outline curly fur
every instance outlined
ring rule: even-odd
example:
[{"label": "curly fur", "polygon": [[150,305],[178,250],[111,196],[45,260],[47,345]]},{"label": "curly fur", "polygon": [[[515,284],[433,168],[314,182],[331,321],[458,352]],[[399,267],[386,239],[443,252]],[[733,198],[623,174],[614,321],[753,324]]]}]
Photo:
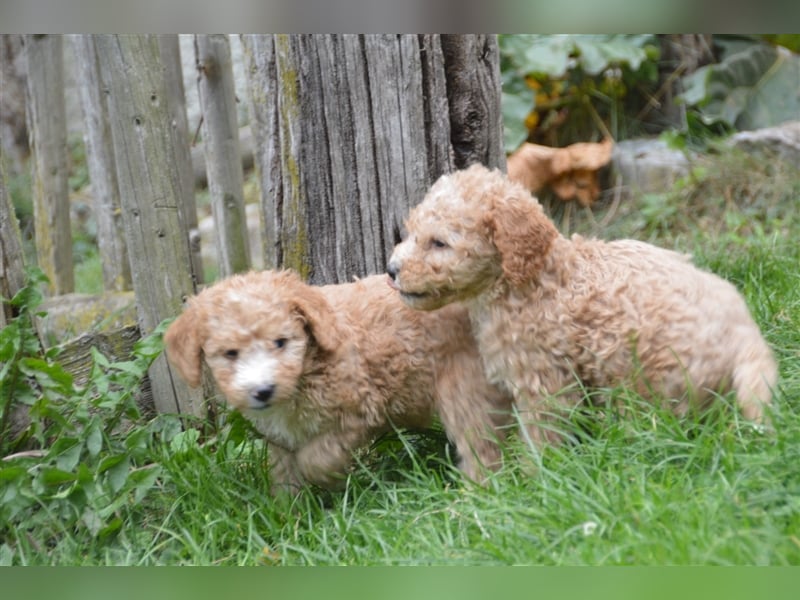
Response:
[{"label": "curly fur", "polygon": [[439,179],[406,222],[407,238],[395,248],[387,271],[406,304],[427,311],[458,300],[466,304],[489,380],[511,392],[521,413],[530,418],[530,435],[535,440],[559,440],[548,428],[548,418],[582,401],[579,385],[602,388],[627,384],[648,397],[664,399],[681,415],[691,406],[703,407],[719,393],[733,389],[745,417],[760,422],[778,376],[773,356],[735,287],[715,275],[696,268],[686,256],[637,241],[624,240],[608,242],[576,236],[563,238],[530,193],[498,172],[477,165]]},{"label": "curly fur", "polygon": [[208,288],[189,300],[187,308],[170,326],[164,336],[168,360],[191,386],[200,385],[204,358],[228,403],[249,418],[268,441],[273,487],[296,489],[306,481],[328,488],[339,486],[355,450],[393,427],[427,427],[437,413],[460,455],[460,467],[470,479],[480,480],[486,468],[496,468],[500,458],[498,444],[510,412],[511,398],[486,381],[465,308],[454,306],[427,314],[408,309],[380,275],[341,285],[309,286],[291,271],[264,271],[232,276]]}]

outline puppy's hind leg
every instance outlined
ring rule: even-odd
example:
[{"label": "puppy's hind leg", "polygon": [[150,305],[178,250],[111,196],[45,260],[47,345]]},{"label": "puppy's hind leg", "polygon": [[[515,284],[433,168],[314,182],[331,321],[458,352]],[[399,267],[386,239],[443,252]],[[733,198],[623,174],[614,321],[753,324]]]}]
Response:
[{"label": "puppy's hind leg", "polygon": [[455,444],[459,459],[459,468],[468,479],[484,484],[488,472],[497,470],[501,464],[501,444],[512,421],[511,408],[511,398],[489,383],[485,378],[478,362],[473,360],[472,368],[448,368],[439,373],[437,384],[438,398],[437,410],[448,437]]},{"label": "puppy's hind leg", "polygon": [[[530,376],[526,386],[514,388],[515,413],[520,427],[520,434],[524,442],[529,446],[537,461],[541,459],[541,453],[547,446],[559,446],[569,434],[571,427],[568,422],[571,413],[583,400],[579,389],[564,376],[552,373],[550,378],[542,378],[536,375]],[[551,394],[548,389],[557,390]]]},{"label": "puppy's hind leg", "polygon": [[764,408],[770,405],[778,376],[777,366],[770,351],[764,343],[763,347],[753,346],[744,349],[738,363],[733,372],[733,385],[738,404],[744,417],[757,423],[761,423],[765,420]]}]

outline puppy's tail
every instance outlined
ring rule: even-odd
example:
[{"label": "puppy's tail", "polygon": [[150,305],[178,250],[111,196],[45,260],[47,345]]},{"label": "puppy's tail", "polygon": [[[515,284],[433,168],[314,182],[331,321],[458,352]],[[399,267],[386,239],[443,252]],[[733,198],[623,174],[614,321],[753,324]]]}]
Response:
[{"label": "puppy's tail", "polygon": [[736,394],[737,401],[744,417],[758,423],[764,422],[764,408],[770,405],[778,376],[777,364],[769,347],[763,341],[759,344],[753,344],[742,348],[739,354],[739,359],[733,373],[733,388]]}]

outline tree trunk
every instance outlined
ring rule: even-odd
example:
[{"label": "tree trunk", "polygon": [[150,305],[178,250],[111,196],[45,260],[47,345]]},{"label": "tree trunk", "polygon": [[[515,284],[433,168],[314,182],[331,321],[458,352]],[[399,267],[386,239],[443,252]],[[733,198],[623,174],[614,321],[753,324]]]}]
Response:
[{"label": "tree trunk", "polygon": [[74,283],[68,185],[66,128],[63,69],[63,41],[61,35],[25,35],[28,74],[27,81],[27,106],[32,155],[32,180],[35,230],[38,264],[50,281],[48,290],[53,296],[74,291]]},{"label": "tree trunk", "polygon": [[223,277],[248,270],[251,264],[244,204],[243,177],[239,143],[239,131],[237,123],[236,99],[229,41],[227,35],[195,35],[196,62],[199,74],[198,87],[203,123],[203,144],[213,216],[215,222],[219,275]]},{"label": "tree trunk", "polygon": [[291,267],[315,283],[339,282],[383,271],[409,209],[421,200],[431,183],[444,173],[478,160],[491,167],[503,167],[498,50],[494,36],[384,35],[242,35],[249,76],[249,101],[265,225],[265,265],[275,267]]},{"label": "tree trunk", "polygon": [[181,185],[181,194],[186,227],[189,233],[192,268],[197,283],[203,283],[203,269],[201,256],[197,209],[195,194],[195,179],[186,106],[179,38],[177,34],[158,34],[158,42],[161,60],[165,69],[168,92],[167,98],[172,118],[172,127]]},{"label": "tree trunk", "polygon": [[495,35],[442,35],[441,40],[444,62],[451,130],[450,141],[453,147],[455,168],[461,169],[475,162],[505,168],[505,154],[502,142],[503,131],[502,114],[499,103],[501,84],[498,58],[499,54],[497,39]]},{"label": "tree trunk", "polygon": [[11,305],[4,301],[10,299],[24,286],[24,257],[20,232],[13,205],[6,188],[3,166],[3,153],[0,149],[0,328],[4,327],[14,316]]},{"label": "tree trunk", "polygon": [[[183,298],[196,292],[191,270],[188,237],[182,209],[182,191],[163,66],[160,62],[157,39],[153,36],[135,35],[97,35],[96,40],[102,76],[106,87],[124,223],[131,262],[132,277],[137,300],[137,314],[142,335],[150,334],[164,319],[179,314]],[[163,354],[154,363],[150,371],[155,407],[160,412],[176,412],[205,416],[201,393],[189,389],[177,375],[173,375]]]},{"label": "tree trunk", "polygon": [[85,125],[84,139],[86,147],[87,164],[91,181],[94,213],[97,224],[97,237],[102,265],[104,289],[111,291],[131,290],[131,273],[122,219],[115,161],[106,101],[100,76],[98,59],[93,35],[74,35],[73,39],[76,67],[76,78]]}]

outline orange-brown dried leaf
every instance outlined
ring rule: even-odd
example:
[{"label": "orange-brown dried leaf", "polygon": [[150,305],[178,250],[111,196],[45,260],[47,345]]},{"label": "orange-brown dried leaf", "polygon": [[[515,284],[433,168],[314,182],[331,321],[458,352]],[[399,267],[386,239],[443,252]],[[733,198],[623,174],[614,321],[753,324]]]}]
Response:
[{"label": "orange-brown dried leaf", "polygon": [[562,148],[556,148],[535,144],[525,143],[507,158],[507,167],[509,178],[518,182],[534,193],[549,185],[562,200],[566,201],[576,199],[582,206],[589,206],[598,198],[600,191],[597,171],[610,161],[613,143],[609,138],[599,143],[578,143]]}]

